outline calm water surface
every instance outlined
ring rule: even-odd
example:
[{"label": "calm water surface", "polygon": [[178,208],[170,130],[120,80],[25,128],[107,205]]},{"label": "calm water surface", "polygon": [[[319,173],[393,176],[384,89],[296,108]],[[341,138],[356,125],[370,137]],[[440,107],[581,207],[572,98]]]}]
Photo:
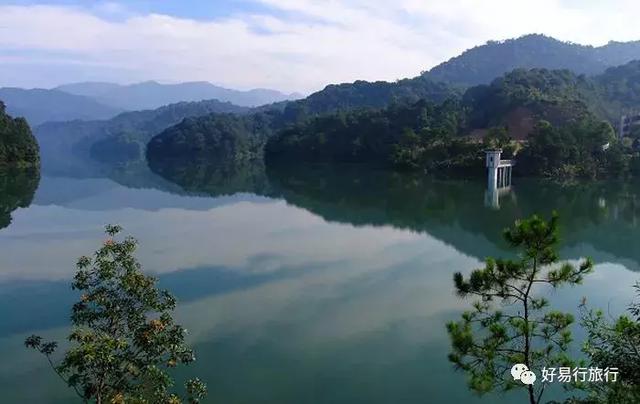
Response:
[{"label": "calm water surface", "polygon": [[593,305],[619,312],[631,301],[640,265],[640,185],[619,183],[558,185],[540,181],[515,179],[513,190],[496,199],[485,194],[484,181],[436,180],[419,175],[395,174],[363,167],[313,168],[291,170],[168,168],[161,179],[140,165],[97,175],[77,170],[29,174],[0,177],[0,320],[0,390],[6,403],[74,403],[72,393],[58,381],[40,356],[23,348],[24,337],[33,333],[62,341],[67,333],[70,304],[78,297],[69,288],[77,256],[92,252],[103,240],[102,227],[107,223],[119,223],[140,241],[139,257],[144,267],[179,297],[178,320],[187,327],[199,361],[178,373],[178,379],[198,375],[209,385],[211,403],[474,403],[519,402],[523,395],[476,397],[466,389],[464,374],[454,372],[447,359],[449,345],[444,325],[469,305],[453,294],[452,276],[455,271],[469,272],[480,265],[484,257],[510,254],[499,234],[515,219],[536,212],[548,214],[555,208],[561,213],[563,229],[562,257],[575,259],[591,255],[597,263],[596,270],[582,286],[562,289],[551,298],[558,308],[574,311],[583,295]]}]

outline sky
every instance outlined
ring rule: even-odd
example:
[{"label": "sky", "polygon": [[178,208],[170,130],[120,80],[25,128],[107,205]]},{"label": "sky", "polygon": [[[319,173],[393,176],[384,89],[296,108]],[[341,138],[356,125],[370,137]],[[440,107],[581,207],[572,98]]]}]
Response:
[{"label": "sky", "polygon": [[123,84],[148,80],[168,82],[205,81],[235,89],[270,88],[286,92],[311,93],[329,84],[358,80],[393,80],[411,77],[488,40],[502,40],[532,33],[542,33],[562,40],[597,46],[612,41],[640,40],[637,26],[640,4],[637,0],[411,0],[137,0],[115,1],[43,0],[0,0],[0,86],[51,88],[59,84],[82,81],[105,81]]}]

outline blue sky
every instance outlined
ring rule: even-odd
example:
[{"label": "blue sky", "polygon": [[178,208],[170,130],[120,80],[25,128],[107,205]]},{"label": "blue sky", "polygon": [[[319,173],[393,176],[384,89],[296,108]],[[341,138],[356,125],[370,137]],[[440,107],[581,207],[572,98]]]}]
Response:
[{"label": "blue sky", "polygon": [[[273,11],[266,7],[258,3],[247,0],[218,0],[214,1],[198,0],[177,1],[173,0],[129,0],[120,3],[133,12],[141,14],[155,13],[172,15],[172,16],[204,20],[214,18],[224,17],[237,13]],[[90,7],[96,1],[60,0],[44,1],[40,0],[15,0],[11,1],[7,1],[6,4],[23,6],[43,4],[62,6],[85,7]],[[111,4],[118,4],[116,1]]]},{"label": "blue sky", "polygon": [[126,83],[151,79],[170,82],[203,80],[234,88],[273,88],[285,91],[311,92],[331,83],[357,80],[392,80],[412,76],[487,40],[504,39],[536,32],[579,43],[601,45],[608,41],[640,39],[636,29],[640,6],[635,0],[614,0],[605,3],[593,0],[310,0],[140,0],[114,1],[42,0],[0,0],[0,86],[50,87],[63,83],[88,80]]}]

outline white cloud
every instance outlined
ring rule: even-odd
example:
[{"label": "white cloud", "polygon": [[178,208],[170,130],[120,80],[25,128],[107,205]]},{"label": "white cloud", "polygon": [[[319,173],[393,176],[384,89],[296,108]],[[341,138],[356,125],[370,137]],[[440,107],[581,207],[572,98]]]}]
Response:
[{"label": "white cloud", "polygon": [[46,86],[85,78],[125,81],[156,79],[172,81],[205,80],[236,88],[269,87],[290,91],[312,91],[331,83],[358,80],[389,80],[413,76],[471,47],[492,39],[503,39],[533,32],[548,34],[564,40],[597,45],[608,41],[637,39],[635,16],[640,15],[640,4],[629,0],[610,1],[606,3],[564,0],[509,1],[505,0],[398,0],[391,2],[384,0],[256,0],[278,12],[257,14],[237,12],[226,18],[204,21],[157,14],[137,15],[126,11],[120,3],[108,3],[89,9],[58,6],[0,6],[0,85]]}]

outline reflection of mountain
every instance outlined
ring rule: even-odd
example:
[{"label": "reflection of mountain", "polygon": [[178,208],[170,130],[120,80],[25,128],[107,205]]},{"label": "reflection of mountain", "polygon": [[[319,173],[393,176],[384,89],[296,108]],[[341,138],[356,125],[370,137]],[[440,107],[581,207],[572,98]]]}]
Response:
[{"label": "reflection of mountain", "polygon": [[[172,206],[198,210],[246,199],[259,200],[246,194],[283,199],[290,203],[319,215],[326,220],[359,225],[387,226],[427,233],[454,246],[458,250],[478,258],[507,253],[507,247],[501,237],[502,230],[519,218],[535,213],[549,215],[552,210],[558,210],[562,219],[564,247],[573,255],[587,254],[600,261],[622,262],[629,267],[640,270],[640,194],[640,186],[622,183],[583,183],[567,185],[532,179],[515,179],[512,192],[500,197],[500,210],[485,206],[484,181],[438,180],[419,174],[393,172],[355,165],[325,166],[298,166],[290,168],[270,168],[266,171],[261,162],[212,165],[200,162],[166,161],[160,165],[130,164],[112,168],[105,174],[111,181],[105,179],[68,185],[53,184],[58,180],[49,179],[43,182],[43,191],[38,193],[38,203],[55,203],[53,199],[63,197],[60,189],[76,188],[81,184],[85,189],[84,196],[76,195],[64,205],[99,210],[120,207],[134,207],[146,210]],[[89,192],[96,187],[104,188],[99,192]],[[207,196],[224,197],[214,201]]]},{"label": "reflection of mountain", "polygon": [[625,184],[609,183],[574,184],[569,186],[529,179],[516,181],[514,197],[503,198],[501,209],[496,211],[485,207],[483,201],[484,183],[471,181],[441,181],[420,175],[400,174],[377,170],[343,166],[339,167],[299,167],[284,171],[269,170],[268,177],[273,187],[279,190],[287,202],[314,212],[327,220],[350,223],[356,225],[388,225],[427,233],[452,245],[460,251],[479,258],[507,251],[501,236],[502,230],[519,218],[535,213],[549,215],[553,209],[559,212],[562,222],[564,247],[578,248],[601,260],[619,260],[632,261],[636,269],[640,269],[640,188]]},{"label": "reflection of mountain", "polygon": [[439,180],[419,174],[400,173],[355,165],[323,166],[297,166],[289,168],[269,168],[265,174],[260,164],[246,165],[239,164],[217,166],[183,163],[151,167],[154,172],[179,185],[185,192],[215,196],[246,192],[276,198],[284,198],[287,202],[317,214],[326,220],[362,226],[387,226],[427,233],[454,246],[458,250],[478,258],[507,253],[508,249],[501,236],[502,230],[512,224],[514,220],[535,213],[547,216],[555,209],[561,216],[564,246],[571,255],[587,254],[600,261],[622,262],[632,268],[640,269],[640,196],[640,188],[632,184],[592,182],[567,185],[532,179],[519,179],[515,181],[513,191],[500,197],[500,210],[491,209],[485,205],[485,186],[484,181]]},{"label": "reflection of mountain", "polygon": [[[359,403],[414,402],[428,396],[431,402],[477,402],[463,386],[464,376],[453,372],[446,358],[449,343],[443,324],[457,317],[466,305],[452,293],[451,272],[470,270],[479,263],[474,257],[504,253],[499,234],[502,227],[531,211],[558,208],[565,219],[565,239],[570,246],[586,245],[597,259],[638,261],[633,246],[636,213],[633,187],[595,184],[565,187],[533,181],[516,180],[514,193],[501,197],[499,211],[484,207],[484,184],[480,182],[434,180],[420,175],[399,174],[361,167],[319,167],[263,171],[260,166],[205,166],[177,164],[153,168],[166,179],[159,178],[141,165],[118,166],[107,178],[43,178],[27,220],[16,221],[14,231],[4,233],[0,245],[11,254],[0,253],[0,338],[6,355],[0,376],[6,386],[15,385],[10,401],[40,402],[51,395],[47,385],[19,385],[25,374],[37,381],[45,380],[19,347],[25,334],[36,332],[59,340],[66,331],[69,307],[78,297],[69,290],[68,280],[73,274],[73,258],[92,250],[101,241],[100,228],[104,223],[121,223],[141,241],[139,261],[179,298],[177,319],[189,329],[189,338],[200,360],[176,376],[206,375],[215,401],[293,403],[319,401]],[[629,296],[612,292],[617,284],[630,292],[634,273],[605,264],[606,276],[587,278],[584,288],[568,289],[554,297],[573,309],[581,295],[587,295],[594,307],[604,307],[613,295],[624,304]],[[266,200],[264,204],[244,202],[211,210],[218,203],[248,198]],[[512,397],[492,396],[483,402],[513,402]],[[288,202],[242,194],[219,197],[238,192],[252,192]],[[571,247],[562,256],[574,256],[581,252]],[[236,381],[241,379],[249,388],[238,390]],[[330,225],[318,216],[341,223]]]},{"label": "reflection of mountain", "polygon": [[28,207],[31,203],[39,182],[40,178],[38,170],[30,169],[31,170],[12,169],[4,171],[0,171],[0,229],[7,227],[11,222],[11,214],[15,209]]},{"label": "reflection of mountain", "polygon": [[601,261],[623,261],[626,265],[640,270],[640,202],[640,187],[623,183],[583,183],[567,185],[532,179],[519,179],[515,181],[513,191],[501,197],[499,211],[485,205],[485,185],[483,181],[439,180],[419,174],[400,173],[356,165],[320,166],[297,166],[290,168],[269,168],[265,174],[261,164],[244,165],[238,164],[216,166],[182,162],[151,168],[154,172],[179,185],[184,192],[215,196],[246,192],[276,198],[284,198],[287,202],[319,215],[325,220],[352,224],[358,226],[387,226],[427,233],[452,245],[460,251],[478,258],[507,253],[507,246],[502,239],[502,230],[512,224],[514,220],[536,213],[547,216],[555,209],[561,215],[564,245],[573,254],[587,254]]},{"label": "reflection of mountain", "polygon": [[[43,156],[43,178],[35,198],[35,203],[39,205],[55,205],[85,210],[106,210],[128,208],[147,210],[155,210],[165,208],[182,208],[192,210],[205,210],[243,200],[260,201],[265,199],[248,194],[262,195],[267,183],[265,172],[261,163],[212,167],[199,165],[169,164],[154,168],[158,173],[151,170],[144,161],[115,164],[101,164],[71,157],[64,159],[48,153]],[[211,196],[220,197],[213,200]]]},{"label": "reflection of mountain", "polygon": [[40,206],[59,206],[71,209],[87,211],[111,211],[125,209],[134,209],[146,211],[156,211],[162,209],[173,208],[197,211],[202,211],[242,201],[250,200],[256,202],[265,199],[246,194],[226,196],[215,198],[192,195],[187,195],[174,184],[172,189],[156,187],[152,183],[145,186],[138,186],[124,185],[108,178],[72,178],[44,176],[36,193],[33,203]]},{"label": "reflection of mountain", "polygon": [[150,160],[150,169],[156,174],[180,186],[183,192],[194,194],[204,194],[213,196],[230,195],[237,193],[252,193],[260,195],[270,195],[270,187],[265,172],[264,164],[260,159],[249,162],[227,162],[219,164],[179,160],[171,160],[159,162],[155,160]]}]

